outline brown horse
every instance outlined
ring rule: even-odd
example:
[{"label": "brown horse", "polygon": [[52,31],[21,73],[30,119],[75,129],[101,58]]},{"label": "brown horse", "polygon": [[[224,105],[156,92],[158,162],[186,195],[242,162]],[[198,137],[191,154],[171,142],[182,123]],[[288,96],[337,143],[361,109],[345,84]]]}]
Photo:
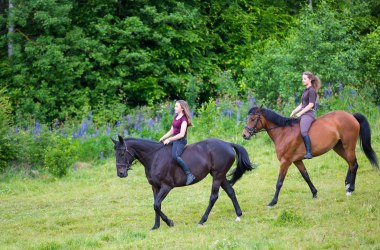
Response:
[{"label": "brown horse", "polygon": [[[370,127],[368,122],[364,115],[358,113],[352,114],[342,111],[334,111],[320,117],[313,122],[309,132],[312,144],[312,152],[313,156],[318,156],[327,152],[332,149],[348,163],[348,170],[345,181],[347,195],[351,195],[355,188],[355,180],[358,167],[357,159],[355,153],[355,149],[357,141],[360,135],[362,149],[373,166],[379,169],[377,157],[371,146],[371,136]],[[284,117],[270,110],[260,107],[252,107],[248,113],[248,120],[247,125],[243,130],[243,138],[247,139],[264,129],[274,142],[278,160],[280,161],[280,169],[274,198],[267,206],[272,207],[277,203],[280,190],[283,184],[286,174],[291,163],[294,163],[309,186],[312,192],[313,198],[317,198],[317,191],[310,179],[302,159],[306,151],[301,135],[299,123],[299,119]]]}]

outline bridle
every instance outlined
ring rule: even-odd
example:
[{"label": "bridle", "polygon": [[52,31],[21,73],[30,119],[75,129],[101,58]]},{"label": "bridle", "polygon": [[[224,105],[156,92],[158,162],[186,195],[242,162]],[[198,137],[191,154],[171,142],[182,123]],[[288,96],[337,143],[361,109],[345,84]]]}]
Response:
[{"label": "bridle", "polygon": [[256,135],[256,134],[261,131],[257,131],[257,127],[259,122],[260,122],[262,127],[263,127],[263,124],[261,120],[261,115],[259,112],[256,119],[256,122],[254,126],[251,128],[247,126],[249,125],[245,126],[245,128],[249,133],[252,137],[252,135]]},{"label": "bridle", "polygon": [[[133,164],[134,159],[133,159],[131,163],[127,160],[127,162],[126,163],[122,163],[116,162],[116,166],[118,167],[119,166],[126,167],[127,172],[128,171],[131,170],[131,167]],[[133,158],[135,158],[135,157],[128,149],[126,144],[124,140],[123,139],[124,148],[125,146],[125,151],[130,154]],[[124,149],[122,148],[120,149],[118,150],[120,150]]]},{"label": "bridle", "polygon": [[[126,167],[127,171],[131,170],[131,166],[135,164],[136,163],[138,162],[134,161],[136,157],[135,156],[135,155],[130,152],[127,147],[125,140],[123,140],[124,147],[126,152],[128,153],[134,158],[131,163],[128,160],[126,163],[122,163],[116,162],[116,167],[120,166],[125,167]],[[153,153],[156,152],[165,146],[163,143],[162,146],[155,150]],[[118,150],[120,150],[124,149],[122,148],[120,149]],[[140,159],[138,158],[138,160],[142,160]]]},{"label": "bridle", "polygon": [[[258,133],[263,131],[264,130],[257,131],[257,128],[259,121],[262,127],[263,128],[267,131],[280,127],[282,126],[275,126],[267,129],[266,127],[265,129],[263,123],[261,119],[261,115],[259,112],[256,119],[256,121],[255,125],[251,128],[247,126],[245,126],[245,129],[249,132],[250,136],[255,135]],[[251,114],[253,114],[252,112]]]}]

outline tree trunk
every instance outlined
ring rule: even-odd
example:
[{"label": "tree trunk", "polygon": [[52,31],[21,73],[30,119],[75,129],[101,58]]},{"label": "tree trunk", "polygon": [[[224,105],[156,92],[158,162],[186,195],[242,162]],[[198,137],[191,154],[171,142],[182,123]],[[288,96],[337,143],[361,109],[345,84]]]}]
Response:
[{"label": "tree trunk", "polygon": [[8,17],[10,21],[9,21],[8,38],[8,57],[12,57],[13,53],[13,42],[11,37],[14,32],[14,24],[12,19],[13,13],[13,7],[12,0],[9,0],[9,15]]}]

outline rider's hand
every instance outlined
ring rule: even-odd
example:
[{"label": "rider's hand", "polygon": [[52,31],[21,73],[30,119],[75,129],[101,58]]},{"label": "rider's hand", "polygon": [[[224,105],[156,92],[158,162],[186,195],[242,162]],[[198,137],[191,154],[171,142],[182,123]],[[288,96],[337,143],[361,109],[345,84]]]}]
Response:
[{"label": "rider's hand", "polygon": [[168,139],[166,139],[163,143],[166,145],[170,143],[170,140]]}]

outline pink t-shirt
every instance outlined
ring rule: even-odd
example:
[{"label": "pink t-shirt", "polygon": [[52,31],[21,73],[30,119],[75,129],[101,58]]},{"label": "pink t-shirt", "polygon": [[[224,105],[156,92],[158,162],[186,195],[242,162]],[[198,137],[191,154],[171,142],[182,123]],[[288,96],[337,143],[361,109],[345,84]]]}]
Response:
[{"label": "pink t-shirt", "polygon": [[[177,121],[177,115],[176,115],[173,120],[172,124],[173,130],[173,135],[176,135],[180,133],[181,129],[182,122],[185,121],[188,123],[188,120],[186,116],[184,115],[179,119]],[[185,137],[187,136],[187,128],[185,134],[184,138]]]}]

